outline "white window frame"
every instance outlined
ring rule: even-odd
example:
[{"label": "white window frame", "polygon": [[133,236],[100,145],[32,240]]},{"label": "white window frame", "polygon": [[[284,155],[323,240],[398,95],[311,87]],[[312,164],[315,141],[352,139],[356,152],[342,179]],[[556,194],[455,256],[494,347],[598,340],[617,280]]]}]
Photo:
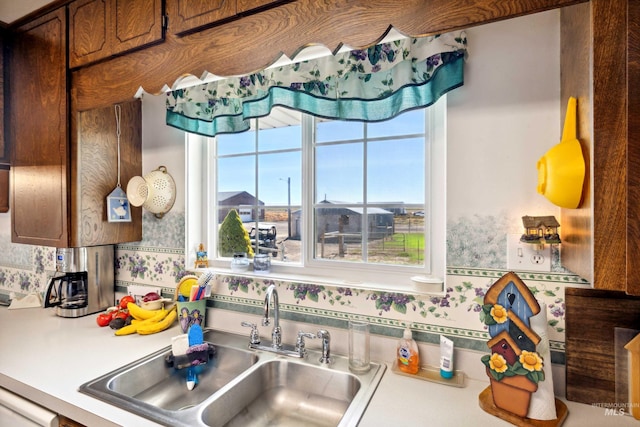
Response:
[{"label": "white window frame", "polygon": [[[313,210],[315,184],[313,171],[314,149],[308,142],[313,136],[312,117],[304,115],[301,124],[303,131],[309,134],[302,134],[302,176],[303,242],[301,263],[289,263],[273,260],[269,277],[273,279],[298,281],[303,280],[309,283],[324,283],[355,288],[421,293],[412,278],[418,276],[427,281],[444,284],[446,273],[446,94],[438,102],[427,109],[426,116],[425,155],[425,233],[430,239],[430,245],[425,245],[425,266],[407,266],[314,259],[313,219],[310,214]],[[231,274],[229,259],[217,257],[218,210],[215,204],[216,174],[213,170],[216,140],[188,133],[186,137],[185,173],[186,177],[185,216],[185,259],[187,270],[192,270],[195,260],[195,250],[203,242],[209,253],[209,265],[216,273]],[[250,271],[241,275],[253,276]]]}]

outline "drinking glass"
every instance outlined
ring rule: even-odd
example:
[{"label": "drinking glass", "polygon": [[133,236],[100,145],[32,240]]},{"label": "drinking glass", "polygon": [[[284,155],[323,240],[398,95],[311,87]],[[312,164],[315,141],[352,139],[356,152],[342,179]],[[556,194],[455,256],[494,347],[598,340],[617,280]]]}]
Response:
[{"label": "drinking glass", "polygon": [[349,337],[349,369],[355,373],[360,374],[368,372],[370,368],[370,343],[369,322],[358,320],[350,320],[348,325]]}]

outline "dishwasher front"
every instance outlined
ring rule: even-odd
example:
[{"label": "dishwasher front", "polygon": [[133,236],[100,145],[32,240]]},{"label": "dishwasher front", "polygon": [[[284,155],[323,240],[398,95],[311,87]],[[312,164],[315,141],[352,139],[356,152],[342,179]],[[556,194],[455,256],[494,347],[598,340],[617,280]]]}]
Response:
[{"label": "dishwasher front", "polygon": [[57,414],[50,411],[1,387],[0,389],[0,427],[33,427],[35,426],[58,427],[58,419]]}]

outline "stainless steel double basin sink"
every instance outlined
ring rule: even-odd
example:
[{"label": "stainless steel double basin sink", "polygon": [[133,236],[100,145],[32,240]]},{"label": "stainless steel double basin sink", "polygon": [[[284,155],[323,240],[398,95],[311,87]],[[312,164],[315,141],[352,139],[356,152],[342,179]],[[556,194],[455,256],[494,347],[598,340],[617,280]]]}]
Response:
[{"label": "stainless steel double basin sink", "polygon": [[383,375],[386,365],[374,363],[366,374],[356,375],[348,371],[348,358],[332,354],[332,363],[328,365],[319,362],[320,352],[312,351],[303,359],[292,358],[268,352],[247,349],[248,337],[216,331],[205,331],[205,340],[215,345],[215,356],[205,365],[199,367],[198,383],[192,391],[187,390],[187,370],[169,367],[165,360],[172,348],[168,347],[80,386],[80,391],[118,407],[162,424],[172,426],[350,426],[357,424]]}]

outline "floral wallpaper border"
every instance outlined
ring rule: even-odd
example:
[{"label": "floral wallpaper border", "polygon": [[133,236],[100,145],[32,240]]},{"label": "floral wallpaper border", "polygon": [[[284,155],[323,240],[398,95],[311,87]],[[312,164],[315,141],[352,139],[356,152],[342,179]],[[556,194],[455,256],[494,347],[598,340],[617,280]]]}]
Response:
[{"label": "floral wallpaper border", "polygon": [[[399,337],[405,325],[409,325],[417,332],[416,339],[436,344],[440,334],[445,334],[453,338],[457,346],[478,350],[486,350],[486,341],[490,338],[486,328],[479,318],[484,294],[493,283],[507,271],[475,271],[465,269],[470,276],[448,275],[447,293],[443,296],[415,295],[400,293],[375,291],[242,276],[219,274],[213,298],[213,307],[229,310],[260,314],[262,305],[262,297],[269,284],[277,284],[282,316],[310,323],[317,323],[346,328],[346,321],[353,316],[371,322],[373,333]],[[564,282],[550,282],[547,274],[527,274],[525,281],[536,297],[546,304],[548,320],[550,341],[554,362],[563,363],[564,341]]]},{"label": "floral wallpaper border", "polygon": [[[214,295],[208,300],[208,306],[217,309],[260,314],[265,288],[274,282],[278,286],[283,318],[304,322],[345,327],[349,318],[356,317],[368,320],[372,324],[372,333],[399,337],[405,325],[410,325],[419,341],[436,343],[441,333],[451,337],[459,347],[485,351],[488,334],[486,328],[479,318],[483,297],[488,288],[500,277],[507,272],[500,257],[503,241],[498,228],[493,245],[468,243],[463,253],[475,259],[486,259],[482,251],[487,251],[496,262],[486,264],[494,267],[448,267],[447,272],[447,288],[444,296],[417,295],[398,292],[382,292],[330,285],[278,280],[268,277],[256,277],[218,274]],[[177,283],[186,274],[184,242],[184,213],[171,212],[161,221],[147,215],[143,216],[143,241],[117,245],[115,250],[116,288],[117,293],[125,293],[130,285],[157,286],[165,296],[173,295]],[[49,279],[55,272],[55,248],[12,244],[0,264],[0,298],[7,298],[11,292],[22,295],[32,292],[45,292]],[[589,282],[555,267],[551,273],[518,272],[537,298],[546,304],[552,357],[557,364],[564,362],[565,322],[564,290],[566,286],[589,287]],[[477,217],[461,219],[455,224],[463,227],[464,234],[483,227],[468,227],[477,223],[500,225],[502,216]],[[465,258],[449,247],[448,257],[450,262]],[[553,253],[555,265],[559,260],[558,253]]]}]

